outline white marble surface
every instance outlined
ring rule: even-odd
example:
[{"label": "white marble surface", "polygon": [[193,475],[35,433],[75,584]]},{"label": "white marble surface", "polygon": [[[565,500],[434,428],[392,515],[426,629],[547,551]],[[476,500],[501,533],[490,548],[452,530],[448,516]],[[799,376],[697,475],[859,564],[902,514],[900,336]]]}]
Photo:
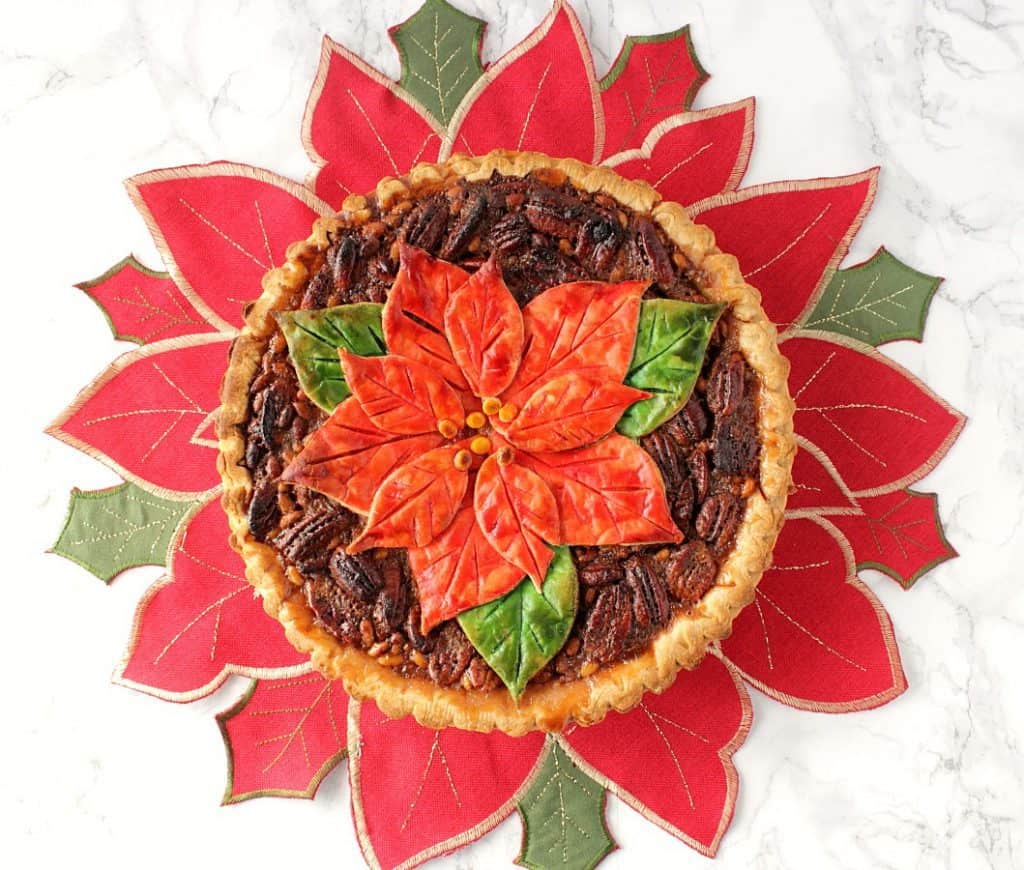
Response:
[{"label": "white marble surface", "polygon": [[[932,307],[925,343],[890,346],[887,350],[972,418],[960,442],[924,488],[938,490],[949,537],[961,553],[906,593],[878,574],[866,578],[893,615],[911,687],[896,703],[875,712],[834,717],[796,712],[755,695],[755,726],[737,760],[743,780],[736,817],[715,865],[722,868],[1024,867],[1024,693],[1019,672],[1024,640],[1024,456],[1024,298],[1020,279],[1024,251],[1024,8],[1019,0],[756,0],[587,0],[578,4],[602,73],[626,34],[665,31],[691,21],[699,54],[713,75],[697,106],[758,96],[757,149],[746,181],[848,173],[879,162],[884,166],[877,204],[850,253],[858,261],[883,242],[907,262],[948,277]],[[6,700],[0,723],[0,840],[18,868],[79,865],[171,867],[245,861],[254,867],[294,866],[295,844],[328,850],[326,867],[359,866],[341,770],[330,776],[316,802],[266,800],[220,809],[225,759],[213,717],[241,687],[188,707],[174,707],[108,684],[137,599],[158,571],[141,569],[107,589],[76,566],[42,553],[58,533],[71,483],[90,489],[115,482],[110,471],[39,434],[42,427],[89,377],[119,352],[100,314],[71,284],[100,273],[130,250],[157,266],[153,247],[118,182],[146,168],[223,157],[252,162],[301,178],[307,168],[297,131],[324,30],[391,74],[399,69],[384,29],[413,12],[417,0],[247,0],[207,2],[35,0],[0,6],[0,248],[4,253],[3,429],[3,479],[15,497],[3,506],[4,617],[0,645]],[[707,862],[612,800],[608,823],[623,848],[602,865],[705,867]],[[546,0],[457,1],[462,8],[492,20],[484,51],[491,59],[525,34],[546,11]],[[519,822],[512,818],[480,844],[436,865],[479,868],[508,865],[518,850]]]}]

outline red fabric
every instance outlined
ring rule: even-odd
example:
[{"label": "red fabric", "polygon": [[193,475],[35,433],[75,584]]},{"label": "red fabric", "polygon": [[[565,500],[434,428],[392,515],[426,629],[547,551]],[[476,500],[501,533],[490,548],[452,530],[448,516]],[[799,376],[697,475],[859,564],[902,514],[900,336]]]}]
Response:
[{"label": "red fabric", "polygon": [[[139,278],[135,300],[165,312],[171,298],[191,312],[183,323],[147,319],[121,295],[128,278],[111,276],[89,288],[122,333],[155,324],[144,340],[175,336],[124,355],[96,380],[49,430],[154,492],[205,497],[176,546],[170,580],[157,583],[141,604],[120,681],[176,701],[208,695],[232,672],[262,679],[246,706],[222,717],[235,765],[229,800],[267,791],[311,794],[340,743],[342,697],[316,705],[322,687],[254,598],[227,543],[228,528],[218,504],[212,421],[230,337],[268,264],[280,262],[288,242],[306,237],[311,220],[349,191],[366,191],[380,176],[405,172],[414,161],[446,156],[451,147],[479,153],[495,145],[536,149],[590,160],[598,156],[658,184],[665,197],[699,201],[697,211],[763,294],[765,309],[783,333],[802,444],[788,520],[754,604],[743,610],[721,652],[633,711],[564,737],[581,764],[651,819],[711,855],[731,817],[737,781],[730,757],[750,724],[747,697],[735,675],[785,703],[808,709],[842,711],[875,706],[898,694],[906,685],[888,616],[854,574],[856,564],[880,567],[907,584],[953,551],[940,535],[932,497],[905,490],[938,462],[962,426],[963,419],[895,363],[856,341],[799,331],[800,318],[844,255],[874,196],[875,173],[736,189],[748,158],[753,101],[695,113],[678,111],[703,78],[681,36],[635,47],[622,71],[600,96],[578,22],[569,7],[559,4],[525,43],[490,68],[455,119],[447,139],[401,89],[328,40],[305,120],[305,144],[319,166],[314,195],[287,180],[237,164],[185,167],[136,177],[129,186],[157,241],[172,279]],[[500,820],[538,758],[543,738],[426,731],[409,720],[389,721],[367,703],[349,740],[362,754],[349,765],[362,847],[381,866],[418,862],[473,838]],[[278,697],[289,708],[312,710],[299,731],[311,754],[288,750],[266,770],[267,747],[295,724],[270,713]],[[671,73],[648,79],[645,67]]]}]

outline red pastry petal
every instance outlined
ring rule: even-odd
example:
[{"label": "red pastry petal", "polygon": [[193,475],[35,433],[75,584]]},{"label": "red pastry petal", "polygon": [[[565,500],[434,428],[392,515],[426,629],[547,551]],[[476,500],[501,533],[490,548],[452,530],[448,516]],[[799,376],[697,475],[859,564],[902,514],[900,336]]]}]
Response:
[{"label": "red pastry petal", "polygon": [[439,421],[450,421],[460,430],[464,421],[463,407],[457,393],[440,375],[424,364],[394,354],[378,357],[361,357],[340,349],[339,354],[347,383],[370,421],[377,427],[387,432],[397,434],[418,434],[437,433]]},{"label": "red pastry petal", "polygon": [[548,452],[570,450],[590,444],[612,431],[626,409],[635,402],[649,397],[649,393],[620,383],[608,381],[592,375],[583,376],[573,373],[565,373],[554,377],[534,391],[507,428],[505,435],[514,446],[530,452]]},{"label": "red pastry petal", "polygon": [[625,282],[617,284],[598,282],[575,282],[550,288],[531,301],[523,310],[526,343],[520,368],[505,395],[521,404],[542,383],[558,374],[570,372],[595,376],[614,382],[622,382],[632,357],[641,297],[650,282]]},{"label": "red pastry petal", "polygon": [[549,487],[537,473],[515,462],[500,465],[495,455],[490,455],[479,468],[474,494],[474,505],[478,524],[484,535],[498,553],[534,580],[538,588],[542,586],[553,552],[547,544],[561,543],[557,504]]},{"label": "red pastry petal", "polygon": [[425,634],[438,624],[466,610],[493,600],[503,595],[520,583],[524,572],[507,561],[491,545],[477,524],[471,497],[467,497],[461,509],[447,529],[426,547],[408,549],[409,564],[416,582],[421,610],[421,629]]},{"label": "red pastry petal", "polygon": [[539,474],[550,487],[558,506],[562,542],[567,544],[598,546],[641,543],[678,542],[683,538],[671,517],[660,472],[651,457],[631,439],[613,433],[593,445],[575,450],[552,453],[521,454],[518,461]]},{"label": "red pastry petal", "polygon": [[132,177],[126,184],[130,196],[144,218],[170,274],[193,306],[215,327],[229,332],[242,325],[242,307],[260,294],[262,277],[268,270],[284,262],[286,248],[296,240],[306,238],[316,217],[330,213],[330,208],[302,186],[265,170],[246,165],[221,162],[212,164],[156,170]]},{"label": "red pastry petal", "polygon": [[427,545],[450,525],[468,489],[468,472],[455,467],[454,458],[463,445],[455,444],[430,450],[395,470],[381,485],[373,499],[366,525],[362,532],[348,547],[348,552],[353,553],[376,547],[422,547]]},{"label": "red pastry petal", "polygon": [[382,315],[382,323],[386,344],[390,352],[427,364],[457,388],[469,388],[453,356],[444,332],[444,312],[452,292],[468,280],[469,274],[453,264],[432,257],[421,249],[403,245],[401,251],[401,266],[388,295]]},{"label": "red pastry petal", "polygon": [[852,176],[804,181],[788,181],[748,188],[707,199],[691,207],[695,220],[714,229],[718,246],[737,257],[746,279],[760,290],[767,316],[783,330],[798,320],[832,269],[839,265],[873,200],[877,175],[877,168]]},{"label": "red pastry petal", "polygon": [[173,545],[171,575],[151,586],[137,609],[131,639],[122,665],[114,675],[114,681],[171,701],[192,701],[212,693],[231,673],[256,677],[287,677],[309,670],[308,657],[297,652],[286,639],[279,624],[264,612],[262,604],[245,578],[243,560],[229,547],[229,526],[217,496],[202,506]]},{"label": "red pastry petal", "polygon": [[47,429],[48,433],[105,463],[123,476],[156,493],[199,494],[220,483],[216,467],[217,441],[207,438],[210,422],[220,405],[219,390],[227,358],[228,337],[215,334],[155,343],[118,357]]},{"label": "red pastry petal", "polygon": [[603,112],[589,47],[577,17],[569,5],[558,2],[540,25],[527,38],[492,65],[469,91],[452,119],[450,130],[456,131],[450,150],[480,156],[495,148],[537,151],[596,163],[602,150],[604,127]]},{"label": "red pastry petal", "polygon": [[381,177],[402,175],[419,161],[435,161],[444,132],[417,101],[396,83],[387,78],[344,47],[325,36],[323,41],[319,69],[307,102],[303,126],[303,143],[308,155],[319,168],[315,173],[315,189],[318,195],[336,208],[349,193],[362,194],[374,188]]},{"label": "red pastry petal", "polygon": [[627,37],[609,72],[601,81],[606,130],[604,153],[606,157],[633,148],[639,148],[655,126],[676,113],[690,108],[699,88],[709,78],[695,54],[688,26],[673,32],[650,37]]},{"label": "red pastry petal", "polygon": [[731,191],[739,184],[748,165],[753,144],[754,98],[698,112],[678,114],[665,119],[653,129],[638,148],[618,153],[604,162],[626,177],[643,179],[655,187],[664,198],[688,205],[723,191]]},{"label": "red pastry petal", "polygon": [[229,757],[229,778],[222,804],[235,803],[256,797],[277,796],[312,798],[326,775],[343,759],[347,751],[346,737],[348,697],[339,681],[328,681],[317,672],[294,677],[254,681],[243,697],[229,709],[216,716]]},{"label": "red pastry petal", "polygon": [[327,421],[309,437],[300,453],[285,470],[280,479],[317,490],[333,498],[352,510],[364,514],[368,513],[374,496],[385,479],[400,466],[444,443],[444,439],[440,434],[398,435],[378,429],[367,417],[355,397],[349,397],[338,406]]},{"label": "red pastry petal", "polygon": [[858,504],[863,513],[856,515],[836,516],[832,520],[852,546],[858,569],[872,568],[886,573],[906,588],[935,566],[958,555],[946,539],[938,514],[937,495],[906,490],[900,490],[872,498],[858,498]]},{"label": "red pastry petal", "polygon": [[216,331],[196,310],[167,274],[148,269],[130,254],[99,278],[75,285],[96,302],[106,315],[115,338],[143,344],[179,336]]},{"label": "red pastry petal", "polygon": [[793,465],[793,490],[787,499],[787,513],[830,515],[857,512],[856,502],[830,460],[818,447],[805,439],[797,437],[798,448]]},{"label": "red pastry petal", "polygon": [[451,728],[436,732],[420,726],[410,717],[391,719],[383,715],[372,702],[363,702],[350,708],[349,747],[352,805],[360,843],[368,864],[373,867],[414,867],[431,858],[459,849],[493,828],[513,811],[522,786],[536,767],[544,745],[544,736],[536,731],[515,739],[495,730],[486,734]]},{"label": "red pastry petal", "polygon": [[445,332],[452,354],[474,393],[483,397],[498,396],[508,387],[519,365],[524,344],[524,329],[522,312],[502,278],[500,270],[493,256],[450,296],[445,313]]},{"label": "red pastry petal", "polygon": [[714,855],[733,814],[739,780],[731,757],[745,740],[751,724],[752,708],[739,677],[721,660],[709,655],[695,671],[680,671],[673,685],[662,694],[647,694],[638,706],[625,714],[613,712],[595,726],[571,729],[564,737],[582,768],[649,820],[707,856]]},{"label": "red pastry petal", "polygon": [[829,712],[845,712],[877,707],[902,693],[907,687],[889,617],[872,593],[857,579],[848,543],[828,520],[807,518],[787,521],[776,546],[773,566],[761,579],[754,602],[745,608],[734,621],[730,637],[722,642],[722,652],[752,684],[774,698],[798,708]]},{"label": "red pastry petal", "polygon": [[792,364],[789,385],[797,407],[794,423],[798,433],[821,449],[828,456],[840,476],[855,494],[873,495],[900,489],[929,472],[957,437],[965,419],[908,372],[868,346],[843,338],[814,332],[814,337],[798,335],[783,342],[782,351]]}]

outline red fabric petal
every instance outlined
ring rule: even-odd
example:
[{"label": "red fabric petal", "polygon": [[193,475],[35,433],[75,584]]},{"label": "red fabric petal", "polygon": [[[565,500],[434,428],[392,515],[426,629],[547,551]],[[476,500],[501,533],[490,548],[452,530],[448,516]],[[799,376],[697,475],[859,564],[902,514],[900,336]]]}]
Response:
[{"label": "red fabric petal", "polygon": [[571,728],[564,738],[585,767],[613,792],[653,822],[706,855],[713,855],[732,817],[739,782],[732,758],[749,731],[752,713],[749,699],[738,677],[721,660],[709,655],[695,671],[680,671],[673,685],[662,694],[647,694],[637,707],[625,714],[611,713],[596,726]]},{"label": "red fabric petal", "polygon": [[451,852],[489,831],[512,812],[520,787],[535,768],[544,745],[544,736],[536,731],[516,739],[497,731],[485,734],[449,728],[437,732],[420,726],[410,717],[389,720],[372,703],[364,702],[350,719],[350,772],[353,808],[361,847],[371,867],[413,867],[430,858]]},{"label": "red fabric petal", "polygon": [[287,676],[309,667],[308,658],[290,646],[279,624],[265,613],[260,601],[244,577],[242,560],[229,546],[229,526],[217,497],[198,510],[175,545],[170,576],[152,586],[137,608],[133,631],[125,659],[114,680],[167,700],[190,701],[210,694],[231,674],[244,674],[255,677]]},{"label": "red fabric petal", "polygon": [[151,171],[131,178],[126,183],[130,195],[146,222],[167,268],[190,302],[215,326],[228,331],[242,324],[242,307],[260,295],[262,277],[270,269],[284,262],[286,248],[297,240],[306,238],[316,217],[329,213],[329,207],[300,185],[262,169],[245,165],[224,162]]},{"label": "red fabric petal", "polygon": [[887,612],[856,576],[848,543],[827,520],[797,519],[786,522],[776,547],[772,567],[762,578],[753,603],[745,608],[734,621],[731,636],[722,642],[722,651],[743,673],[746,679],[772,697],[796,707],[827,712],[845,712],[880,706],[903,692],[907,686]]},{"label": "red fabric petal", "polygon": [[856,503],[830,460],[819,448],[802,438],[798,438],[798,447],[793,466],[793,490],[790,494],[786,506],[788,512],[809,512],[824,515],[857,511]]},{"label": "red fabric petal", "polygon": [[653,130],[638,148],[614,155],[606,164],[625,177],[642,179],[654,186],[665,199],[689,205],[723,191],[733,190],[739,183],[748,165],[753,144],[754,99],[749,99],[703,111],[676,115],[666,119]]},{"label": "red fabric petal", "polygon": [[502,557],[490,544],[477,524],[471,498],[467,498],[459,512],[446,530],[426,547],[408,549],[409,564],[416,582],[421,610],[421,628],[424,634],[440,623],[466,610],[493,600],[503,595],[520,583],[524,573]]},{"label": "red fabric petal", "polygon": [[826,272],[839,264],[874,199],[877,168],[853,176],[805,181],[790,181],[748,188],[708,199],[693,206],[696,221],[711,226],[721,249],[736,256],[747,280],[760,290],[767,316],[783,330],[797,321],[824,280]]},{"label": "red fabric petal", "polygon": [[524,329],[522,312],[502,278],[500,269],[493,256],[452,294],[445,311],[445,331],[452,354],[474,393],[481,397],[498,396],[507,388],[519,366],[524,342]]},{"label": "red fabric petal", "polygon": [[521,455],[519,461],[539,474],[551,488],[558,506],[562,542],[570,544],[597,546],[640,543],[677,542],[683,538],[671,517],[660,472],[649,454],[631,439],[614,434],[590,446],[571,451]]},{"label": "red fabric petal", "polygon": [[468,472],[455,467],[454,456],[464,445],[456,444],[431,450],[396,469],[381,485],[373,499],[365,528],[349,545],[348,552],[353,553],[376,547],[424,547],[450,526],[468,489]]},{"label": "red fabric petal", "polygon": [[797,407],[794,423],[798,433],[821,449],[827,455],[842,479],[855,494],[875,494],[901,488],[926,474],[947,450],[963,426],[964,419],[902,367],[863,344],[815,333],[815,337],[796,336],[783,342],[782,351],[792,364],[789,385]]},{"label": "red fabric petal", "polygon": [[589,48],[577,17],[569,5],[558,2],[539,26],[527,38],[492,65],[469,91],[452,119],[451,129],[456,131],[451,150],[480,156],[495,148],[537,151],[596,163],[602,150],[604,130],[603,112]]},{"label": "red fabric petal", "polygon": [[859,498],[858,503],[863,513],[858,515],[837,516],[832,520],[851,543],[858,568],[871,568],[884,572],[908,588],[925,573],[940,563],[956,556],[956,552],[946,539],[938,516],[937,495],[900,490],[872,498]]},{"label": "red fabric petal", "polygon": [[99,305],[107,317],[115,338],[143,344],[180,336],[214,331],[213,327],[200,315],[167,274],[148,269],[132,256],[128,256],[98,279],[76,285]]},{"label": "red fabric petal", "polygon": [[630,149],[639,148],[655,126],[669,117],[691,106],[698,89],[709,77],[695,56],[688,26],[674,33],[652,38],[627,39],[607,76],[601,81],[606,130],[604,155],[608,156]]},{"label": "red fabric petal", "polygon": [[556,501],[549,487],[537,473],[517,463],[500,464],[495,455],[490,455],[480,467],[474,492],[474,505],[478,523],[484,535],[498,553],[535,581],[538,588],[542,585],[553,554],[548,544],[560,544],[560,526]]},{"label": "red fabric petal", "polygon": [[570,450],[591,444],[609,433],[630,405],[649,397],[649,393],[620,383],[612,382],[593,376],[581,376],[575,373],[565,373],[554,377],[535,390],[506,429],[505,435],[513,445],[529,452],[548,452]]},{"label": "red fabric petal", "polygon": [[378,357],[361,357],[341,349],[339,355],[347,383],[370,421],[383,431],[396,434],[418,434],[437,433],[439,421],[448,420],[461,430],[464,420],[463,406],[457,393],[443,378],[426,365],[394,354]]},{"label": "red fabric petal", "polygon": [[558,374],[569,372],[591,375],[613,382],[622,382],[632,357],[641,298],[649,282],[625,282],[617,284],[598,282],[575,282],[550,288],[531,301],[523,310],[526,344],[520,368],[506,395],[521,404],[542,383]]},{"label": "red fabric petal", "polygon": [[340,681],[327,681],[318,672],[287,678],[255,681],[240,701],[216,717],[230,757],[229,780],[224,799],[225,804],[263,796],[313,797],[323,779],[345,755],[348,699]]},{"label": "red fabric petal", "polygon": [[325,423],[310,436],[300,453],[285,470],[281,479],[317,490],[333,498],[352,510],[364,514],[368,513],[375,494],[385,479],[394,471],[411,460],[444,443],[441,434],[398,435],[380,430],[370,421],[354,397],[350,397],[339,405]]},{"label": "red fabric petal", "polygon": [[401,266],[388,295],[382,315],[383,330],[386,344],[390,352],[404,356],[430,366],[458,389],[469,388],[453,355],[444,332],[444,312],[452,292],[468,280],[469,274],[453,264],[432,257],[423,250],[403,245],[401,251]]},{"label": "red fabric petal", "polygon": [[303,124],[303,142],[307,153],[318,167],[314,185],[317,195],[336,208],[349,193],[363,194],[374,189],[381,177],[402,175],[419,161],[435,161],[444,132],[411,95],[341,45],[324,36],[318,72],[308,99]]},{"label": "red fabric petal", "polygon": [[188,344],[180,344],[181,338],[156,343],[118,357],[100,376],[81,392],[72,405],[47,429],[49,433],[101,461],[128,478],[151,490],[190,494],[201,493],[220,483],[215,462],[217,443],[206,438],[210,419],[220,405],[219,389],[227,359],[228,339],[222,335],[187,338]]}]

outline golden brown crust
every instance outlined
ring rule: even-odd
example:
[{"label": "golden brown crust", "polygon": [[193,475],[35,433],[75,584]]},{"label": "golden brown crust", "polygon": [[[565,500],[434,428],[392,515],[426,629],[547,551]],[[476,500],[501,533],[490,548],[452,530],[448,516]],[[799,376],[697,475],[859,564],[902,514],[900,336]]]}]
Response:
[{"label": "golden brown crust", "polygon": [[245,448],[241,427],[246,417],[249,385],[274,326],[271,313],[306,282],[311,264],[328,246],[328,229],[367,220],[366,198],[348,196],[338,218],[319,218],[309,239],[291,246],[286,264],[265,275],[262,295],[246,314],[246,325],[234,344],[223,387],[218,429],[224,507],[229,517],[232,545],[243,556],[249,581],[261,593],[266,611],[282,623],[289,641],[330,678],[340,678],[353,698],[374,700],[389,717],[412,715],[424,726],[435,728],[450,726],[479,731],[498,729],[515,736],[533,730],[559,731],[572,721],[586,726],[601,720],[610,709],[625,710],[635,705],[645,691],[663,692],[673,681],[679,668],[695,668],[710,644],[728,635],[736,613],[753,599],[755,588],[768,564],[783,518],[795,448],[792,425],[793,404],[787,389],[788,362],[778,351],[775,328],[761,310],[759,292],[744,281],[735,258],[718,250],[711,229],[693,223],[679,204],[660,202],[660,196],[644,182],[626,180],[609,169],[528,152],[495,151],[481,158],[454,156],[443,164],[419,164],[404,179],[383,178],[375,194],[384,208],[396,198],[435,190],[457,175],[470,180],[485,180],[494,171],[517,177],[538,169],[561,170],[578,189],[608,194],[635,211],[649,214],[705,276],[703,291],[712,299],[729,303],[738,329],[738,346],[759,377],[760,491],[751,496],[733,549],[720,568],[716,583],[692,612],[678,614],[643,654],[570,683],[550,683],[528,688],[518,703],[504,690],[484,693],[441,687],[425,679],[403,677],[357,648],[343,644],[319,625],[301,590],[288,580],[273,549],[255,540],[249,532],[246,509],[253,481],[241,462]]}]

